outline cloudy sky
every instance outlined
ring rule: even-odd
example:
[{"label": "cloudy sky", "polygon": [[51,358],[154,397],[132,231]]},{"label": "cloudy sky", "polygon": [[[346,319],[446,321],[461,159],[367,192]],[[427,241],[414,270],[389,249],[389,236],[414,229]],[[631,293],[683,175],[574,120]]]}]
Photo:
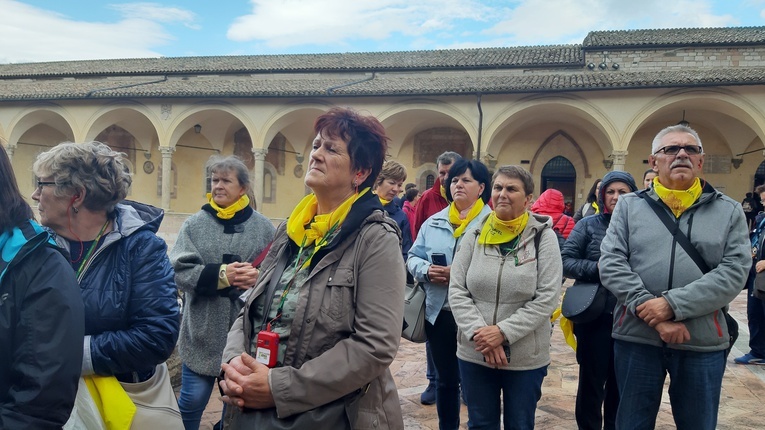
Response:
[{"label": "cloudy sky", "polygon": [[117,58],[271,54],[419,50],[449,48],[517,46],[581,43],[588,31],[651,28],[746,26],[765,26],[765,0],[395,0],[186,0],[143,2],[80,0],[0,0],[0,63]]}]

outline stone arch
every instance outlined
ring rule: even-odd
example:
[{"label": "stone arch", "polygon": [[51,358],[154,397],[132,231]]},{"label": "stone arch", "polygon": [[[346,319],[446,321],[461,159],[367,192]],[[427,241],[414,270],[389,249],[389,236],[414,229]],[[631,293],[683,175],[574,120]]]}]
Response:
[{"label": "stone arch", "polygon": [[262,126],[262,133],[257,136],[257,141],[253,140],[253,147],[267,149],[278,133],[282,134],[293,150],[306,157],[310,150],[310,144],[314,138],[313,127],[316,118],[331,108],[332,104],[308,103],[291,103],[273,113]]},{"label": "stone arch", "polygon": [[102,131],[111,125],[116,125],[124,129],[135,137],[139,150],[151,152],[153,147],[158,146],[159,142],[159,119],[144,105],[137,103],[128,103],[122,102],[107,105],[95,112],[84,126],[86,141],[94,140]]},{"label": "stone arch", "polygon": [[205,101],[195,104],[177,115],[176,119],[172,121],[164,135],[160,137],[160,145],[164,142],[167,146],[176,147],[181,138],[191,132],[195,132],[195,125],[201,125],[200,133],[209,143],[212,149],[222,152],[224,142],[233,140],[233,134],[244,126],[252,137],[257,135],[257,129],[246,114],[237,106],[229,103]]},{"label": "stone arch", "polygon": [[399,102],[382,111],[377,117],[385,126],[387,134],[392,140],[389,150],[389,155],[395,159],[399,159],[403,147],[410,142],[413,136],[426,129],[440,127],[449,127],[464,131],[469,137],[472,152],[476,152],[477,136],[477,124],[462,111],[448,103],[424,99],[408,99]]},{"label": "stone arch", "polygon": [[[532,159],[530,164],[529,171],[533,174],[538,164],[541,154],[545,153],[546,147],[557,140],[556,138],[561,137],[569,142],[573,146],[581,161],[582,166],[585,178],[590,178],[591,176],[587,159],[579,144],[569,134],[562,130],[558,130],[548,137],[537,150]],[[545,164],[549,161],[548,159]]]},{"label": "stone arch", "polygon": [[8,130],[9,136],[8,140],[10,145],[17,145],[21,137],[32,128],[37,126],[42,125],[56,131],[63,136],[63,140],[78,141],[76,131],[73,125],[75,121],[66,109],[51,103],[46,103],[42,104],[36,104],[20,111],[11,121]]}]

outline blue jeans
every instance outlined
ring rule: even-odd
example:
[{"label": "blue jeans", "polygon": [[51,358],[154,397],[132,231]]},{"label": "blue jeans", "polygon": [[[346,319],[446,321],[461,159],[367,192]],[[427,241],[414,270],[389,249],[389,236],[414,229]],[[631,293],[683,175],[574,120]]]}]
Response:
[{"label": "blue jeans", "polygon": [[747,312],[748,328],[750,333],[749,342],[750,353],[757,358],[765,358],[765,301],[753,296],[752,294],[754,287],[754,281],[756,274],[754,263],[747,280]]},{"label": "blue jeans", "polygon": [[211,395],[212,391],[215,386],[215,377],[197,374],[182,363],[182,384],[180,394],[178,400],[179,409],[181,413],[185,430],[198,430],[200,425],[201,418]]},{"label": "blue jeans", "polygon": [[663,387],[666,374],[670,376],[669,396],[675,423],[678,430],[712,430],[716,428],[723,375],[725,368],[725,351],[706,352],[684,351],[623,341],[615,339],[614,352],[616,373],[620,395],[620,401],[617,413],[616,428],[622,430],[654,429],[661,401]]},{"label": "blue jeans", "polygon": [[[536,369],[523,371],[501,370],[461,360],[458,359],[462,382],[462,389],[467,393],[468,423],[468,429],[500,429],[500,412],[504,413],[503,421],[504,429],[523,430],[534,428],[536,407],[541,395],[541,388],[543,380],[547,373],[547,366]],[[502,412],[500,405],[500,393],[502,397],[504,405]]]},{"label": "blue jeans", "polygon": [[439,420],[439,430],[457,430],[460,422],[460,400],[459,396],[460,374],[456,356],[457,346],[457,327],[451,311],[441,310],[434,325],[426,321],[425,329],[430,345],[433,360],[436,370],[436,407]]}]

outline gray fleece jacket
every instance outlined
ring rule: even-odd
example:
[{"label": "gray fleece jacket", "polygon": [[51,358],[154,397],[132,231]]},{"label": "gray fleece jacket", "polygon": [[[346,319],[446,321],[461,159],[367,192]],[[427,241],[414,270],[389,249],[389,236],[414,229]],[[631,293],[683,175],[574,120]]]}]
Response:
[{"label": "gray fleece jacket", "polygon": [[[712,271],[704,274],[675,240],[646,202],[634,193],[620,197],[601,247],[599,265],[601,282],[617,297],[618,303],[614,313],[613,338],[622,340],[656,346],[663,346],[659,333],[636,315],[636,307],[649,299],[664,296],[674,312],[674,321],[683,321],[690,333],[690,341],[680,344],[668,344],[668,348],[706,352],[724,350],[730,342],[722,309],[742,291],[751,263],[751,254],[744,212],[740,204],[705,184],[700,198],[676,220],[678,227],[697,249]],[[671,217],[675,218],[652,189],[646,195],[660,203]]]},{"label": "gray fleece jacket", "polygon": [[[550,317],[559,302],[562,274],[561,257],[557,237],[553,231],[551,217],[544,215],[531,214],[516,248],[507,255],[502,255],[497,245],[479,245],[477,241],[484,219],[477,228],[467,231],[458,247],[452,266],[449,289],[449,301],[454,318],[458,326],[458,358],[480,365],[486,365],[481,354],[475,350],[475,343],[472,339],[476,329],[496,324],[504,334],[510,350],[510,360],[503,370],[527,370],[540,368],[550,363]],[[535,237],[539,233],[539,250],[535,249]]]}]

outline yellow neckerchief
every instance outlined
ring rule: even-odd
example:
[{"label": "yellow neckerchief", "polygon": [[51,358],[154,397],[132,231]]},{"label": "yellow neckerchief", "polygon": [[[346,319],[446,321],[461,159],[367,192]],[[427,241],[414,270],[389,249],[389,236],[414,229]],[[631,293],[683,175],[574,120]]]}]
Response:
[{"label": "yellow neckerchief", "polygon": [[595,214],[599,214],[600,212],[599,206],[598,206],[597,202],[592,202],[592,206],[595,210]]},{"label": "yellow neckerchief", "polygon": [[468,225],[481,211],[484,206],[484,202],[479,198],[474,204],[464,219],[460,219],[460,212],[453,201],[450,205],[449,214],[449,221],[454,226],[459,226],[453,231],[453,236],[456,238],[461,237]]},{"label": "yellow neckerchief", "polygon": [[381,197],[378,195],[380,201],[383,206],[389,205],[392,200],[386,200]]},{"label": "yellow neckerchief", "polygon": [[[312,193],[304,197],[295,208],[287,221],[286,231],[291,240],[303,249],[307,245],[315,244],[314,251],[301,267],[307,266],[310,262],[312,257],[319,249],[327,244],[326,237],[328,232],[337,230],[346,218],[354,202],[370,190],[366,188],[359,193],[354,193],[330,213],[317,215],[318,203],[316,196]],[[310,223],[309,229],[304,227]]]},{"label": "yellow neckerchief", "polygon": [[440,190],[440,194],[445,200],[449,200],[447,198],[446,191],[445,187],[442,185],[440,185],[439,192]]},{"label": "yellow neckerchief", "polygon": [[689,208],[702,194],[702,189],[700,180],[697,176],[689,189],[685,190],[672,190],[665,187],[659,182],[658,177],[653,178],[653,186],[655,191],[659,197],[672,211],[676,218],[679,218],[683,212]]},{"label": "yellow neckerchief", "polygon": [[496,217],[496,213],[492,210],[482,228],[478,241],[482,245],[497,245],[507,243],[516,238],[526,227],[530,214],[526,211],[520,216],[512,220],[504,221]]},{"label": "yellow neckerchief", "polygon": [[241,196],[238,201],[225,208],[222,208],[217,205],[212,198],[212,193],[207,193],[206,195],[210,205],[217,213],[217,217],[221,219],[230,219],[239,211],[243,209],[248,206],[250,202],[249,198],[246,194]]},{"label": "yellow neckerchief", "polygon": [[130,429],[134,415],[136,411],[136,407],[119,382],[114,376],[108,376],[91,375],[82,377],[105,425],[107,430],[126,430]]}]

